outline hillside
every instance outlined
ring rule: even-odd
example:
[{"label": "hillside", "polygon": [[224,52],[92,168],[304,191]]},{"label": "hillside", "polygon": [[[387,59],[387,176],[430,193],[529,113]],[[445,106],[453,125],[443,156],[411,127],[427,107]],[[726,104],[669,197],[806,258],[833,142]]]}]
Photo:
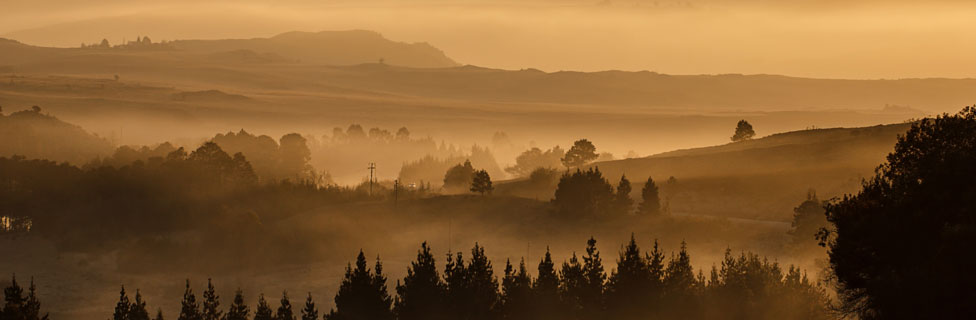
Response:
[{"label": "hillside", "polygon": [[91,134],[80,127],[60,120],[52,116],[40,112],[40,109],[15,112],[7,116],[0,113],[0,143],[0,157],[23,156],[29,159],[45,159],[60,162],[69,162],[75,165],[82,165],[99,156],[105,156],[111,153],[114,148],[107,140]]},{"label": "hillside", "polygon": [[[861,180],[870,177],[875,169],[892,149],[898,135],[906,131],[911,124],[894,124],[860,128],[816,129],[783,133],[748,141],[709,147],[673,151],[642,158],[593,163],[614,186],[622,175],[626,175],[633,185],[632,197],[639,200],[641,188],[649,175],[661,189],[662,203],[669,203],[672,214],[716,216],[781,221],[790,221],[793,208],[804,200],[808,191],[815,190],[822,201],[854,192],[860,187]],[[533,182],[521,180],[498,184],[498,193],[513,194],[536,198],[551,198],[553,185],[543,190],[531,187]],[[674,182],[668,183],[669,177],[675,177]]]},{"label": "hillside", "polygon": [[376,32],[360,30],[351,31],[291,32],[281,34],[268,38],[213,40],[182,40],[169,43],[179,50],[195,53],[208,53],[227,52],[237,50],[247,50],[264,54],[271,54],[294,59],[307,64],[338,65],[351,65],[381,61],[392,65],[423,68],[449,67],[458,65],[438,49],[426,43],[415,43],[411,44],[391,41]]}]

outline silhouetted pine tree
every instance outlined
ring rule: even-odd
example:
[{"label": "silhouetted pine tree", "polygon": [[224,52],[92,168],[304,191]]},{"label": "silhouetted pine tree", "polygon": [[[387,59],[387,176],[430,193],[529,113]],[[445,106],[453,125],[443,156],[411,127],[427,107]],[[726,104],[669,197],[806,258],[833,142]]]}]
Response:
[{"label": "silhouetted pine tree", "polygon": [[475,243],[469,265],[465,266],[461,252],[454,259],[449,253],[445,270],[445,281],[447,289],[447,295],[451,318],[458,319],[489,319],[493,317],[499,297],[497,280],[493,275],[492,267],[484,253],[484,249]]},{"label": "silhouetted pine tree", "polygon": [[202,315],[200,311],[199,305],[197,303],[195,296],[192,292],[188,278],[186,281],[186,286],[183,299],[181,303],[181,310],[179,315],[178,320],[202,320]]},{"label": "silhouetted pine tree", "polygon": [[208,286],[206,290],[203,295],[204,299],[203,306],[203,320],[221,320],[222,313],[219,309],[219,297],[216,293],[211,279],[208,279]]},{"label": "silhouetted pine tree", "polygon": [[304,308],[302,310],[302,320],[318,320],[318,315],[319,313],[312,298],[311,293],[308,293]]},{"label": "silhouetted pine tree", "polygon": [[556,272],[548,247],[544,257],[540,262],[538,266],[538,275],[532,286],[532,299],[535,305],[534,319],[552,319],[559,318],[563,314],[560,306],[559,289],[559,284],[560,280]]},{"label": "silhouetted pine tree", "polygon": [[295,316],[293,312],[291,304],[289,298],[288,300],[287,292],[284,292],[280,301],[280,305],[275,314],[274,320],[296,320]]},{"label": "silhouetted pine tree", "polygon": [[253,320],[273,320],[273,316],[272,312],[273,312],[262,293],[259,297],[259,301],[255,313]]},{"label": "silhouetted pine tree", "polygon": [[[36,294],[36,287],[32,276],[31,280],[27,298],[24,305],[24,311],[25,319],[30,320],[35,320],[48,319],[48,315],[40,316],[40,309],[41,305],[39,300]],[[0,312],[0,316],[2,316],[2,312]]]},{"label": "silhouetted pine tree", "polygon": [[677,256],[673,255],[671,257],[664,275],[664,297],[663,310],[669,317],[684,319],[699,318],[703,315],[700,312],[701,308],[699,299],[702,288],[699,287],[704,280],[702,275],[700,280],[696,280],[694,270],[690,262],[690,256],[687,251],[686,243],[682,241],[680,250]]},{"label": "silhouetted pine tree", "polygon": [[639,206],[639,214],[653,216],[660,214],[660,205],[659,190],[652,178],[653,177],[649,177],[642,189],[642,202]]},{"label": "silhouetted pine tree", "polygon": [[632,189],[630,182],[625,175],[622,175],[617,187],[616,192],[614,196],[614,207],[618,214],[625,215],[630,213],[633,205],[633,200],[630,196]]},{"label": "silhouetted pine tree", "polygon": [[598,251],[596,247],[596,240],[592,237],[587,242],[586,254],[583,258],[583,272],[584,276],[582,302],[582,315],[588,319],[597,319],[601,317],[604,310],[604,285],[607,277]]},{"label": "silhouetted pine tree", "polygon": [[127,296],[123,285],[120,291],[120,299],[116,306],[115,310],[113,314],[113,320],[129,320],[130,302]]},{"label": "silhouetted pine tree", "polygon": [[657,281],[653,277],[647,260],[641,253],[633,234],[630,241],[620,254],[617,263],[617,269],[612,273],[607,285],[607,307],[610,313],[619,319],[627,318],[642,319],[649,318],[654,310],[650,308],[661,298],[657,295]]},{"label": "silhouetted pine tree", "polygon": [[435,260],[428,245],[424,241],[417,255],[417,260],[411,263],[407,271],[407,275],[403,280],[402,285],[398,283],[396,289],[398,295],[394,309],[398,319],[403,320],[438,319],[445,319],[444,306],[446,288],[440,277],[436,268]]},{"label": "silhouetted pine tree", "polygon": [[249,308],[245,302],[242,291],[240,288],[236,290],[235,295],[233,301],[228,310],[225,316],[225,320],[248,320]]},{"label": "silhouetted pine tree", "polygon": [[23,296],[23,288],[18,285],[15,274],[14,276],[13,274],[10,286],[4,289],[4,294],[5,304],[3,310],[0,314],[4,320],[9,319],[23,319],[25,315],[24,311],[26,299]]},{"label": "silhouetted pine tree", "polygon": [[368,269],[364,253],[360,251],[356,263],[356,269],[348,266],[343,281],[335,298],[336,307],[324,318],[328,320],[385,320],[394,318],[391,308],[392,300],[387,291],[386,278],[382,274],[382,266],[378,258],[375,268],[375,273]]},{"label": "silhouetted pine tree", "polygon": [[534,319],[532,311],[536,306],[532,298],[532,281],[526,270],[524,259],[520,261],[519,270],[516,272],[508,259],[506,262],[505,274],[502,283],[501,308],[501,315],[502,319]]},{"label": "silhouetted pine tree", "polygon": [[563,305],[565,306],[566,315],[572,319],[582,319],[583,300],[585,296],[585,290],[584,285],[586,281],[583,266],[578,259],[575,252],[574,252],[568,262],[564,262],[561,268],[560,286],[559,290]]},{"label": "silhouetted pine tree", "polygon": [[128,316],[128,320],[151,320],[146,307],[146,303],[143,299],[139,290],[137,289],[134,301],[130,304]]},{"label": "silhouetted pine tree", "polygon": [[157,314],[155,318],[152,320],[164,320],[163,312],[162,312],[161,308],[157,310]]}]

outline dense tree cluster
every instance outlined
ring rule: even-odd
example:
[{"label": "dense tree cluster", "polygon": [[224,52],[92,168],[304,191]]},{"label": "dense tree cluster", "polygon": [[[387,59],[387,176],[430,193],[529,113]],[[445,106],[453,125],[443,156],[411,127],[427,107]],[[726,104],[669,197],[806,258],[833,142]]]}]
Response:
[{"label": "dense tree cluster", "polygon": [[[558,269],[548,250],[532,275],[524,260],[515,265],[508,260],[499,279],[482,246],[475,244],[466,260],[461,253],[448,253],[443,273],[439,272],[429,245],[423,242],[403,281],[397,281],[395,298],[388,292],[387,283],[379,257],[371,269],[364,253],[359,252],[354,265],[348,266],[335,299],[335,308],[322,317],[326,320],[409,320],[476,319],[481,320],[512,319],[733,319],[829,319],[826,290],[811,282],[799,268],[789,266],[785,271],[777,264],[751,253],[734,254],[728,249],[720,266],[713,266],[708,277],[701,271],[695,272],[686,247],[682,244],[680,251],[667,257],[655,242],[651,252],[643,252],[633,237],[620,251],[615,268],[607,272],[594,239],[588,239],[584,254],[580,257],[575,254]],[[243,302],[243,295],[239,289],[232,304],[222,319],[291,320],[298,318],[285,292],[276,311],[261,296],[253,318],[248,318],[248,308]],[[218,298],[213,292],[213,285],[209,283],[202,302],[196,300],[188,281],[178,320],[216,319],[222,317]],[[145,302],[130,303],[123,290],[115,315],[144,314]],[[309,294],[300,313],[303,320],[316,319],[318,312]]]},{"label": "dense tree cluster", "polygon": [[242,130],[236,133],[230,132],[223,134],[217,134],[212,140],[229,153],[241,153],[250,161],[256,174],[263,180],[283,180],[302,181],[313,180],[317,177],[309,162],[311,158],[311,153],[306,138],[296,133],[285,134],[277,142],[269,136],[263,135],[257,136]]},{"label": "dense tree cluster", "polygon": [[822,231],[821,240],[827,243],[831,270],[836,278],[844,310],[863,319],[916,318],[945,319],[969,318],[976,314],[976,294],[972,289],[976,283],[976,260],[971,249],[976,240],[976,183],[976,107],[967,107],[955,115],[946,115],[918,121],[900,138],[884,164],[878,168],[876,176],[865,182],[860,193],[826,205],[826,214],[831,227]]},{"label": "dense tree cluster", "polygon": [[[88,166],[81,168],[67,164],[43,160],[28,160],[22,157],[0,158],[0,211],[7,221],[4,225],[17,231],[27,230],[52,239],[64,250],[93,250],[108,244],[121,244],[136,239],[157,239],[138,243],[148,245],[171,233],[189,230],[207,230],[203,234],[209,237],[241,237],[240,230],[258,231],[263,225],[325,203],[366,197],[367,195],[343,188],[323,187],[306,183],[276,182],[259,184],[248,160],[241,154],[229,155],[214,142],[207,142],[191,152],[178,148],[162,156],[155,156],[123,166]],[[218,243],[242,245],[228,239],[210,239]],[[170,148],[161,145],[150,152],[156,152]]]},{"label": "dense tree cluster", "polygon": [[444,175],[443,182],[443,187],[445,191],[450,192],[466,191],[472,184],[476,170],[472,165],[470,160],[465,160],[463,164],[458,164],[448,169]]},{"label": "dense tree cluster", "polygon": [[564,167],[561,160],[565,155],[565,151],[558,146],[544,151],[534,147],[518,155],[515,160],[515,165],[505,168],[505,171],[517,177],[524,177],[528,176],[535,170],[540,168],[553,169],[560,169]]},{"label": "dense tree cluster", "polygon": [[[600,171],[598,167],[583,170],[578,169],[572,173],[568,171],[563,174],[558,183],[552,202],[557,212],[563,215],[579,217],[608,216],[619,216],[632,214],[634,201],[630,196],[632,189],[630,182],[626,177],[622,176],[615,189]],[[660,211],[660,202],[657,188],[650,176],[642,189],[642,201],[638,207],[637,213],[643,215],[657,215]]]}]

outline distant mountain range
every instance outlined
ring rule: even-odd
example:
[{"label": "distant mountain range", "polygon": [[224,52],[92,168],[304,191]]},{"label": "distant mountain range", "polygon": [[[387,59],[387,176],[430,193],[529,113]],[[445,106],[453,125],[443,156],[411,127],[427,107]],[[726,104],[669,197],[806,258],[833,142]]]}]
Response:
[{"label": "distant mountain range", "polygon": [[391,41],[376,32],[360,30],[347,31],[289,32],[266,38],[210,40],[179,40],[151,45],[142,43],[116,45],[109,48],[101,48],[96,45],[90,48],[56,48],[32,46],[12,40],[0,38],[0,66],[6,65],[31,64],[81,55],[103,54],[124,55],[147,55],[155,53],[173,58],[181,55],[200,56],[244,62],[293,62],[305,64],[338,66],[380,62],[392,65],[417,68],[430,68],[451,67],[459,65],[438,49],[426,43],[407,43]]}]

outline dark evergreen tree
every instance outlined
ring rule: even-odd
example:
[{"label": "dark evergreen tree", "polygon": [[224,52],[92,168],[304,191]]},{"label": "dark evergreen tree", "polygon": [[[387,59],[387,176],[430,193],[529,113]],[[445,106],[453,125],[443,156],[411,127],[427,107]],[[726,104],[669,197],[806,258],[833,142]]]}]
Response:
[{"label": "dark evergreen tree", "polygon": [[672,255],[664,274],[664,303],[662,304],[668,317],[684,319],[701,318],[700,312],[701,308],[698,300],[702,289],[696,277],[690,261],[690,256],[687,251],[686,243],[682,240],[680,252],[676,255]]},{"label": "dark evergreen tree", "polygon": [[586,254],[583,258],[583,268],[582,301],[582,315],[587,319],[599,319],[604,311],[604,286],[607,276],[605,272],[599,252],[596,247],[596,240],[592,237],[587,241]]},{"label": "dark evergreen tree", "polygon": [[976,282],[976,263],[972,246],[976,241],[976,165],[976,106],[964,108],[960,113],[916,121],[898,141],[884,164],[879,167],[875,176],[864,183],[859,193],[828,205],[826,209],[827,217],[832,226],[823,232],[821,238],[828,246],[830,268],[839,285],[839,297],[846,312],[864,319],[906,318],[929,319],[971,318],[976,312],[976,291],[972,290]]},{"label": "dark evergreen tree", "polygon": [[630,195],[632,191],[631,182],[625,177],[627,176],[622,175],[617,187],[616,192],[614,198],[614,208],[618,214],[625,215],[630,213],[632,209],[633,204],[633,200]]},{"label": "dark evergreen tree", "polygon": [[3,315],[3,319],[23,319],[25,315],[25,309],[26,299],[23,295],[23,288],[18,285],[15,274],[14,276],[13,274],[10,286],[4,289],[4,294],[5,304],[1,314]]},{"label": "dark evergreen tree", "polygon": [[164,318],[163,313],[161,309],[159,309],[158,308],[157,313],[156,317],[152,320],[164,320]]},{"label": "dark evergreen tree", "polygon": [[[37,296],[35,283],[32,276],[28,293],[26,300],[24,304],[24,313],[25,319],[30,320],[48,320],[48,315],[41,316],[40,308],[41,304]],[[2,316],[2,312],[0,312],[0,316]]]},{"label": "dark evergreen tree", "polygon": [[470,190],[471,192],[480,193],[481,195],[490,194],[493,190],[492,182],[490,176],[486,170],[478,170],[474,175]]},{"label": "dark evergreen tree", "polygon": [[467,266],[463,262],[461,254],[457,254],[457,262],[449,257],[445,274],[450,311],[454,319],[466,319],[470,320],[491,319],[495,316],[499,299],[498,286],[497,280],[494,276],[492,266],[484,252],[484,248],[476,244],[472,250],[472,255]]},{"label": "dark evergreen tree", "polygon": [[203,316],[200,311],[200,308],[192,291],[189,280],[186,280],[186,286],[182,302],[181,303],[181,310],[179,315],[178,320],[202,320]]},{"label": "dark evergreen tree", "polygon": [[402,284],[397,285],[396,290],[398,295],[394,309],[398,320],[445,319],[444,306],[446,288],[437,271],[435,260],[428,245],[425,241],[418,252],[416,261],[412,262],[407,271],[407,275],[403,280]]},{"label": "dark evergreen tree", "polygon": [[538,272],[536,280],[532,283],[532,299],[535,305],[534,319],[553,319],[563,316],[563,311],[560,303],[559,290],[560,280],[551,257],[548,246],[546,253],[538,265]]},{"label": "dark evergreen tree", "polygon": [[304,308],[302,310],[302,320],[318,320],[318,315],[319,313],[312,298],[311,293],[308,293]]},{"label": "dark evergreen tree", "polygon": [[263,294],[262,293],[259,297],[258,305],[255,312],[253,320],[274,320],[273,311],[270,306],[267,302]]},{"label": "dark evergreen tree", "polygon": [[219,297],[216,293],[211,279],[208,279],[208,285],[206,290],[203,295],[204,300],[203,305],[203,313],[202,315],[204,320],[222,320],[222,311],[219,310]]},{"label": "dark evergreen tree", "polygon": [[225,320],[247,320],[250,311],[248,306],[245,301],[242,290],[240,288],[236,290],[235,295],[233,301],[225,315]]},{"label": "dark evergreen tree", "polygon": [[274,319],[277,320],[297,320],[293,312],[291,303],[287,296],[287,292],[283,292],[282,297],[280,301],[280,305],[275,314]]},{"label": "dark evergreen tree", "polygon": [[394,318],[391,308],[392,300],[387,291],[386,280],[382,273],[382,266],[378,260],[375,267],[375,273],[368,268],[364,254],[361,250],[356,261],[356,269],[348,266],[345,275],[335,299],[335,309],[325,316],[326,320],[385,320]]},{"label": "dark evergreen tree", "polygon": [[584,300],[586,298],[585,289],[586,280],[583,266],[578,259],[576,253],[574,252],[568,262],[564,262],[561,268],[560,287],[560,294],[567,316],[572,319],[583,319],[581,312],[583,310]]},{"label": "dark evergreen tree", "polygon": [[125,291],[123,286],[120,291],[120,299],[116,306],[115,310],[113,314],[113,320],[129,320],[130,302],[128,297]]},{"label": "dark evergreen tree", "polygon": [[527,271],[523,260],[520,262],[518,271],[515,271],[509,260],[506,264],[505,272],[502,283],[501,308],[501,319],[536,319],[532,312],[537,306],[533,298],[532,284],[532,280]]},{"label": "dark evergreen tree", "polygon": [[639,213],[643,215],[654,216],[661,214],[660,207],[659,190],[652,178],[649,176],[647,181],[643,187],[641,192],[642,198],[642,202],[639,206]]},{"label": "dark evergreen tree", "polygon": [[150,320],[150,316],[147,309],[146,304],[141,295],[141,292],[137,289],[134,301],[130,304],[129,309],[128,320]]},{"label": "dark evergreen tree", "polygon": [[629,318],[638,319],[650,318],[653,310],[649,306],[656,306],[660,298],[657,294],[657,279],[653,279],[648,261],[641,252],[632,233],[631,240],[621,252],[617,262],[617,269],[612,273],[607,285],[607,290],[606,294],[608,311],[619,319]]}]

